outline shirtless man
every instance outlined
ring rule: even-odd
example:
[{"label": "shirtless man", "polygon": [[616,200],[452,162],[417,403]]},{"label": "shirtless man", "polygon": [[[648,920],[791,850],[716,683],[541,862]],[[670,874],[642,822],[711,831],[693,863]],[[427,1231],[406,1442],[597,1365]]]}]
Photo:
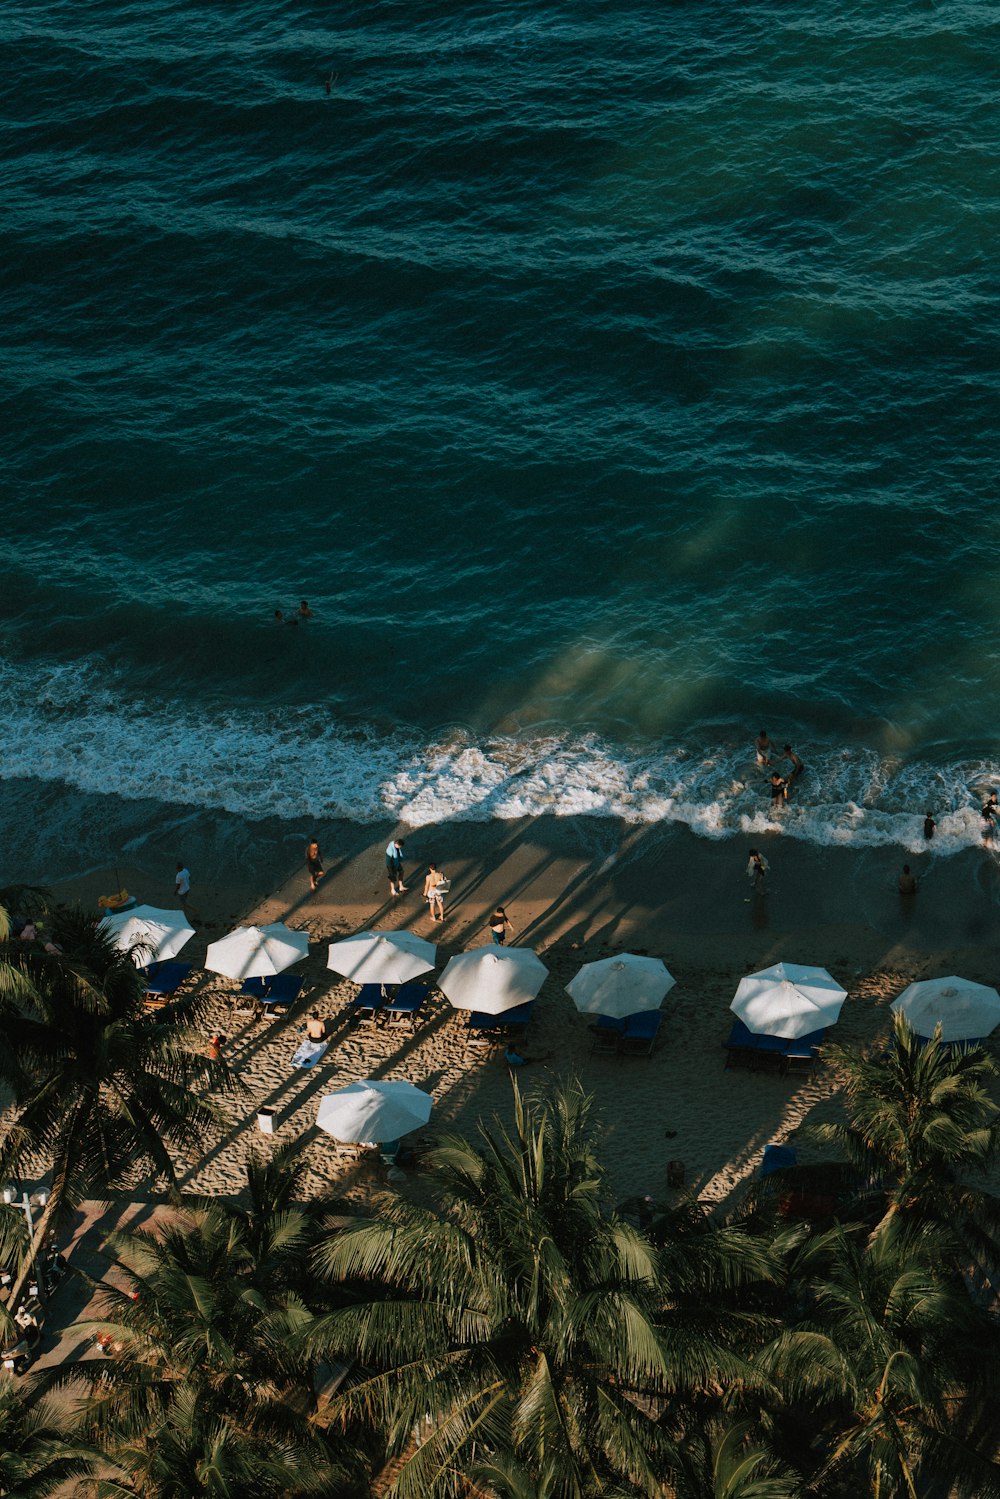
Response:
[{"label": "shirtless man", "polygon": [[803,774],[805,768],[801,759],[792,748],[791,744],[785,744],[783,748],[783,757],[791,760],[792,768],[787,778],[789,783],[794,781]]},{"label": "shirtless man", "polygon": [[761,728],[755,742],[756,757],[758,766],[764,767],[770,764],[772,745],[765,729]]}]

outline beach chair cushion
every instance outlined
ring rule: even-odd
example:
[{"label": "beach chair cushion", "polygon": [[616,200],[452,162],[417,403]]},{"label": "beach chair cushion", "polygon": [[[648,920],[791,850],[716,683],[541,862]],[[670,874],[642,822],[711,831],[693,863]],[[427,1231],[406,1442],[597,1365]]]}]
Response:
[{"label": "beach chair cushion", "polygon": [[662,1024],[662,1013],[657,1010],[636,1013],[626,1018],[624,1029],[620,1038],[619,1047],[621,1054],[651,1055],[655,1041]]},{"label": "beach chair cushion", "polygon": [[787,1145],[769,1144],[764,1147],[762,1160],[759,1169],[759,1176],[763,1178],[776,1171],[787,1169],[797,1164],[797,1156],[795,1148]]}]

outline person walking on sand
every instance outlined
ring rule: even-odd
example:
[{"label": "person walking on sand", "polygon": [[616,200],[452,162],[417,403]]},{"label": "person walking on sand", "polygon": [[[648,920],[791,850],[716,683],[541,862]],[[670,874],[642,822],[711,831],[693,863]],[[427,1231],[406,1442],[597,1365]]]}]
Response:
[{"label": "person walking on sand", "polygon": [[917,882],[908,864],[904,864],[898,879],[898,888],[900,895],[907,896],[914,895],[917,891]]},{"label": "person walking on sand", "polygon": [[504,909],[501,905],[497,905],[487,924],[492,934],[492,942],[496,945],[505,945],[506,933],[512,929],[512,925],[507,917]]},{"label": "person walking on sand", "polygon": [[312,837],[307,846],[305,854],[305,861],[310,880],[311,891],[315,892],[324,870],[320,848],[316,838]]},{"label": "person walking on sand", "polygon": [[983,843],[992,844],[994,837],[996,820],[1000,813],[1000,806],[997,792],[993,791],[980,810],[983,821]]},{"label": "person walking on sand", "polygon": [[178,861],[176,866],[175,883],[175,896],[181,908],[188,915],[188,899],[191,887],[191,875],[189,870],[182,862]]},{"label": "person walking on sand", "polygon": [[446,878],[439,866],[431,862],[424,880],[423,895],[428,902],[430,915],[433,920],[444,921],[443,897],[450,890],[450,883]]},{"label": "person walking on sand", "polygon": [[395,896],[406,891],[407,887],[403,883],[403,840],[395,837],[387,846],[385,852],[385,860],[391,895]]},{"label": "person walking on sand", "polygon": [[770,764],[772,745],[766,730],[762,728],[755,741],[756,758],[758,766],[765,767]]},{"label": "person walking on sand", "polygon": [[764,893],[766,877],[769,867],[768,863],[762,854],[754,848],[750,848],[746,874],[752,883],[754,893]]}]

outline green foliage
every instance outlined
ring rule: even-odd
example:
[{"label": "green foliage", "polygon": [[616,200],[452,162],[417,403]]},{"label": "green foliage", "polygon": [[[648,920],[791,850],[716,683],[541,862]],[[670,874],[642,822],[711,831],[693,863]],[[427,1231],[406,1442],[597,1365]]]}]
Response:
[{"label": "green foliage", "polygon": [[60,1391],[42,1395],[29,1384],[7,1379],[0,1382],[0,1494],[7,1499],[46,1499],[71,1480],[90,1473],[99,1456],[97,1450],[81,1438],[83,1419],[76,1402]]}]

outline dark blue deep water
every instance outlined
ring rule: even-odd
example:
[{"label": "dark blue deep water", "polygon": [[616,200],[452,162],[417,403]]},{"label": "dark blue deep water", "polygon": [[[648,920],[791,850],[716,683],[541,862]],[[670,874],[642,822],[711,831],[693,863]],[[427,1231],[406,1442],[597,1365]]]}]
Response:
[{"label": "dark blue deep water", "polygon": [[[748,744],[760,726],[796,745],[810,769],[786,829],[817,842],[912,843],[929,801],[945,848],[978,839],[977,797],[1000,776],[995,704],[1000,679],[998,269],[1000,229],[999,7],[998,3],[653,3],[288,5],[34,0],[6,5],[0,27],[3,128],[2,396],[4,555],[0,624],[5,780],[260,817],[350,817],[418,823],[555,810],[681,821],[712,837],[767,827]],[[291,629],[272,622],[305,596],[316,617]]]}]

